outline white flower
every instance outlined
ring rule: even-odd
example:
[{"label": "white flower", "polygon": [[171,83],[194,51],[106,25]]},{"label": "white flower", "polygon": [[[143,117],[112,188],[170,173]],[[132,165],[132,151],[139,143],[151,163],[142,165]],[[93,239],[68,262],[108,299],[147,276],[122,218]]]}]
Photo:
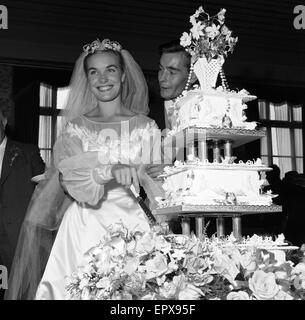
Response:
[{"label": "white flower", "polygon": [[221,28],[221,34],[226,35],[230,34],[229,35],[232,33],[231,32],[225,25]]},{"label": "white flower", "polygon": [[303,273],[300,274],[295,277],[293,282],[294,286],[297,290],[301,289],[305,289],[305,274]]},{"label": "white flower", "polygon": [[292,274],[304,274],[305,276],[305,264],[304,262],[300,262],[302,263],[297,264],[294,268],[292,272]]},{"label": "white flower", "polygon": [[193,16],[190,16],[190,20],[189,20],[192,25],[196,24],[196,19],[195,15],[191,15]]},{"label": "white flower", "polygon": [[288,293],[282,290],[280,290],[275,297],[275,300],[294,300],[294,298]]},{"label": "white flower", "polygon": [[176,249],[175,248],[173,255],[172,253],[172,257],[178,260],[180,260],[184,258],[185,257],[185,253],[184,250]]},{"label": "white flower", "polygon": [[222,25],[224,23],[225,17],[226,9],[223,8],[217,15],[219,21]]},{"label": "white flower", "polygon": [[214,24],[211,25],[213,26],[209,26],[205,28],[205,30],[207,34],[207,36],[213,40],[218,34],[219,36],[219,26],[217,26]]},{"label": "white flower", "polygon": [[200,6],[196,11],[194,15],[192,15],[196,18],[198,18],[200,14],[204,12],[204,10],[202,6]]},{"label": "white flower", "polygon": [[157,294],[153,293],[150,293],[146,295],[142,297],[141,296],[141,300],[157,300],[155,296]]},{"label": "white flower", "polygon": [[180,39],[180,43],[183,47],[187,47],[187,46],[191,45],[191,35],[186,32],[183,32],[183,33]]},{"label": "white flower", "polygon": [[250,298],[247,292],[241,291],[237,291],[239,292],[231,292],[228,294],[226,299],[229,300],[250,300]]},{"label": "white flower", "polygon": [[90,300],[90,292],[88,288],[84,288],[81,293],[81,295],[80,299],[83,300]]},{"label": "white flower", "polygon": [[151,279],[157,277],[159,277],[166,273],[168,270],[166,257],[160,253],[157,252],[154,258],[150,259],[151,260],[146,261],[145,265],[146,267],[146,279]]},{"label": "white flower", "polygon": [[261,270],[257,270],[249,280],[249,287],[255,296],[258,300],[273,300],[275,296],[278,292],[280,288],[279,287],[276,283],[274,274],[270,272],[267,273]]},{"label": "white flower", "polygon": [[191,29],[191,31],[190,29],[192,35],[194,39],[199,40],[197,39],[201,38],[199,37],[204,35],[202,29],[203,31],[204,26],[202,25],[200,21],[198,22],[196,22]]},{"label": "white flower", "polygon": [[202,296],[204,295],[202,291],[200,289],[189,283],[187,283],[186,287],[181,290],[178,295],[178,300],[197,300]]},{"label": "white flower", "polygon": [[174,260],[173,260],[169,262],[168,266],[169,272],[175,271],[178,270],[178,265],[176,261]]},{"label": "white flower", "polygon": [[162,277],[157,277],[156,279],[158,286],[162,286],[166,279],[166,276],[164,275],[160,276]]},{"label": "white flower", "polygon": [[165,254],[167,254],[169,253],[171,249],[171,245],[170,242],[166,241],[166,239],[162,236],[157,236],[155,240],[155,249],[160,251]]},{"label": "white flower", "polygon": [[85,287],[89,285],[89,281],[88,279],[84,277],[85,278],[82,278],[79,284],[79,289],[81,289],[81,290],[85,288]]},{"label": "white flower", "polygon": [[176,293],[177,289],[177,288],[176,284],[172,281],[173,282],[165,282],[162,287],[161,286],[159,293],[160,291],[161,296],[162,296],[166,299],[173,299]]},{"label": "white flower", "polygon": [[99,289],[110,290],[111,288],[111,280],[108,278],[105,277],[101,279],[96,283],[96,287]]},{"label": "white flower", "polygon": [[153,251],[155,247],[155,239],[153,234],[149,233],[145,233],[143,236],[138,239],[137,238],[135,249],[137,253],[141,255],[143,254],[147,254]]},{"label": "white flower", "polygon": [[239,272],[239,270],[236,266],[233,260],[228,257],[227,255],[220,253],[215,250],[214,255],[213,263],[213,268],[217,273],[222,275],[226,278],[232,283],[236,283],[234,281],[236,277]]}]

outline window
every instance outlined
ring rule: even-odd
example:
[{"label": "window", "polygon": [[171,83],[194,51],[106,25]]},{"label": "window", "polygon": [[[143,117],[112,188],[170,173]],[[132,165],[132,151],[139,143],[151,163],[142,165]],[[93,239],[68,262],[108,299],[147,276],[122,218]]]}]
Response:
[{"label": "window", "polygon": [[266,131],[266,136],[261,141],[261,155],[262,159],[267,165],[274,164],[278,165],[281,171],[282,178],[287,171],[295,170],[300,173],[303,173],[303,143],[302,120],[302,105],[291,105],[285,102],[279,103],[273,103],[263,100],[258,100],[260,121]]},{"label": "window", "polygon": [[52,150],[55,141],[58,135],[61,130],[61,118],[59,114],[62,109],[64,109],[69,89],[68,87],[61,88],[57,88],[44,83],[40,83],[40,95],[39,128],[39,139],[38,144],[40,149],[41,155],[47,166],[49,166],[51,162]]}]

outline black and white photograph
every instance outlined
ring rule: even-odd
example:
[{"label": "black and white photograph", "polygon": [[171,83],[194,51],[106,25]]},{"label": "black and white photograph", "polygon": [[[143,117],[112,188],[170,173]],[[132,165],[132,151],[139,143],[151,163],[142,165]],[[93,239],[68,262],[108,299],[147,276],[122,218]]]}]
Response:
[{"label": "black and white photograph", "polygon": [[7,300],[104,300],[103,318],[109,319],[199,316],[206,305],[216,300],[305,300],[305,176],[304,171],[305,119],[305,2],[297,0],[52,0],[0,0],[0,305]]}]

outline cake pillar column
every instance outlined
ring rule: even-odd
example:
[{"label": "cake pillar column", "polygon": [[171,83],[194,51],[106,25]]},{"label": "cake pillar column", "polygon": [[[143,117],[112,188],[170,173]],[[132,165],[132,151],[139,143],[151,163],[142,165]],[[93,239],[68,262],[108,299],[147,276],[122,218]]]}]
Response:
[{"label": "cake pillar column", "polygon": [[190,234],[190,218],[182,217],[181,228],[182,226],[182,234],[185,235],[189,236]]},{"label": "cake pillar column", "polygon": [[214,140],[213,143],[213,161],[216,162],[221,162],[221,151],[220,147],[219,142],[218,140]]},{"label": "cake pillar column", "polygon": [[224,217],[219,217],[216,219],[217,227],[217,235],[219,238],[225,236],[225,224]]},{"label": "cake pillar column", "polygon": [[203,234],[204,224],[205,226],[204,218],[202,217],[196,217],[195,219],[196,231],[196,235],[197,237],[201,237]]},{"label": "cake pillar column", "polygon": [[202,141],[198,141],[198,156],[201,162],[203,162],[208,159],[208,145],[206,140]]},{"label": "cake pillar column", "polygon": [[228,140],[226,140],[224,144],[224,155],[225,159],[227,157],[232,157],[232,141]]},{"label": "cake pillar column", "polygon": [[195,142],[193,141],[189,143],[187,147],[187,160],[192,160],[196,157]]},{"label": "cake pillar column", "polygon": [[239,216],[235,216],[233,217],[232,218],[232,224],[233,230],[233,234],[236,239],[238,239],[242,237],[241,224],[241,217]]}]

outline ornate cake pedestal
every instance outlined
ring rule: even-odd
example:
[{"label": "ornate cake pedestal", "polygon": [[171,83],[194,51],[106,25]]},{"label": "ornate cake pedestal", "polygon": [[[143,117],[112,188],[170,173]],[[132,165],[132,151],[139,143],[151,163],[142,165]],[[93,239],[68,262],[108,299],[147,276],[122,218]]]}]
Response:
[{"label": "ornate cake pedestal", "polygon": [[[172,136],[168,136],[163,140],[164,147],[187,147],[191,150],[193,150],[194,141],[198,141],[198,146],[201,142],[205,147],[209,141],[222,140],[228,140],[232,141],[232,147],[234,148],[256,140],[261,138],[265,136],[265,131],[263,130],[235,129],[237,128],[228,129],[218,128],[207,128],[189,127],[178,133]],[[200,152],[203,156],[207,154],[202,150],[201,152],[199,146],[198,155],[201,161]]]}]

